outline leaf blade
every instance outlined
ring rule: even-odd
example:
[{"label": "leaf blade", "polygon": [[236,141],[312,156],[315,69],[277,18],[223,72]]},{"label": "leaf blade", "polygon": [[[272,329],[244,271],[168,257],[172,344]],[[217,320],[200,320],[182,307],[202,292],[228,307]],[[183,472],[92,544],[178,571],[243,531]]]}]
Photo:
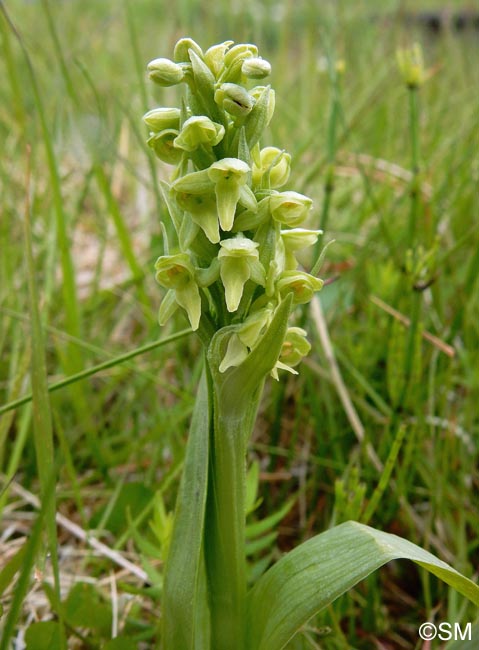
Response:
[{"label": "leaf blade", "polygon": [[280,650],[310,618],[371,573],[393,559],[410,559],[446,582],[479,606],[479,587],[433,555],[408,541],[355,522],[346,522],[307,541],[284,557],[262,577],[248,595],[247,614],[247,628],[250,634],[248,647],[254,650]]}]

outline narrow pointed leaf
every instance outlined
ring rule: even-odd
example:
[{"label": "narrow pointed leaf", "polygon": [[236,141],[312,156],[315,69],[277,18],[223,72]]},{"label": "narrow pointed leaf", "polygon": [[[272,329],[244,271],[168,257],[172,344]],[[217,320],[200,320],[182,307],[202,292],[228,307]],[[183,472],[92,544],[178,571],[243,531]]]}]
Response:
[{"label": "narrow pointed leaf", "polygon": [[247,647],[251,650],[281,650],[310,618],[371,573],[393,559],[410,559],[440,578],[474,603],[479,605],[479,587],[433,555],[408,541],[394,535],[382,532],[355,522],[346,522],[311,539],[289,553],[263,575],[248,595],[246,627],[249,633]]},{"label": "narrow pointed leaf", "polygon": [[192,419],[182,479],[178,497],[173,530],[165,574],[163,610],[165,647],[177,650],[192,650],[198,647],[195,640],[197,629],[198,590],[202,558],[202,549],[204,518],[207,488],[208,460],[209,411],[206,377],[203,373],[199,388]]}]

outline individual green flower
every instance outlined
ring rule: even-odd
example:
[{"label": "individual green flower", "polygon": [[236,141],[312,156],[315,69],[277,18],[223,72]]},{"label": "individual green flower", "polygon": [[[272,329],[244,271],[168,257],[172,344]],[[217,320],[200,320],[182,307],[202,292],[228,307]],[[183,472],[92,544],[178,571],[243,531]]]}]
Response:
[{"label": "individual green flower", "polygon": [[261,309],[248,316],[235,333],[233,333],[228,343],[227,350],[223,359],[219,367],[220,372],[225,372],[229,367],[238,366],[245,360],[248,355],[250,350],[255,346],[270,323],[273,317],[273,309],[270,304],[265,308]]},{"label": "individual green flower", "polygon": [[271,66],[269,62],[265,60],[260,57],[253,57],[245,59],[243,62],[241,69],[244,76],[251,79],[261,79],[266,77],[271,74]]},{"label": "individual green flower", "polygon": [[256,311],[249,315],[239,328],[238,335],[242,343],[251,349],[255,346],[264,330],[270,323],[273,317],[273,308],[270,302],[265,308]]},{"label": "individual green flower", "polygon": [[282,272],[277,282],[277,288],[280,294],[284,296],[291,292],[293,293],[293,300],[295,304],[305,304],[310,302],[315,292],[319,291],[323,285],[323,281],[305,272],[297,270],[290,270]]},{"label": "individual green flower", "polygon": [[211,193],[198,194],[185,192],[175,192],[175,197],[178,204],[181,208],[189,213],[192,219],[204,232],[207,238],[213,243],[218,243],[220,240],[219,225],[215,195]]},{"label": "individual green flower", "polygon": [[239,85],[232,83],[224,83],[215,90],[214,99],[217,105],[221,107],[232,116],[237,117],[243,117],[249,114],[253,108],[254,104],[254,100],[245,88]]},{"label": "individual green flower", "polygon": [[157,133],[167,129],[173,129],[178,130],[180,126],[180,110],[177,108],[157,108],[149,111],[143,116],[143,120],[150,130]]},{"label": "individual green flower", "polygon": [[201,301],[198,286],[195,280],[195,271],[188,254],[183,253],[173,255],[168,255],[159,257],[155,265],[157,281],[164,287],[174,291],[176,301],[187,313],[191,326],[194,331],[198,329],[201,315]]},{"label": "individual green flower", "polygon": [[229,339],[225,355],[222,360],[219,366],[219,372],[224,373],[229,368],[238,366],[247,358],[249,351],[247,347],[240,339],[237,333],[233,333]]},{"label": "individual green flower", "polygon": [[269,207],[274,220],[283,225],[294,227],[298,226],[305,221],[312,206],[312,200],[308,197],[293,191],[287,191],[270,195]]},{"label": "individual green flower", "polygon": [[291,155],[275,147],[265,147],[260,151],[259,158],[259,165],[254,163],[252,171],[252,176],[253,184],[257,186],[264,184],[264,177],[266,177],[267,185],[272,189],[283,186],[287,181],[289,177],[291,168]]},{"label": "individual green flower", "polygon": [[237,204],[240,198],[242,187],[246,185],[250,168],[246,163],[236,158],[225,158],[215,163],[213,163],[207,171],[209,179],[215,184],[215,191],[217,202],[218,215],[221,227],[224,231],[230,231],[233,226],[234,218]]},{"label": "individual green flower", "polygon": [[174,129],[167,129],[157,133],[152,133],[150,137],[147,141],[148,146],[152,148],[157,156],[159,158],[163,161],[170,164],[178,164],[183,156],[182,151],[174,147],[174,141],[178,135],[178,131]]},{"label": "individual green flower", "polygon": [[202,145],[210,147],[217,145],[223,138],[225,131],[223,126],[214,122],[205,116],[193,116],[186,120],[179,134],[174,141],[174,146],[189,152],[192,152]]},{"label": "individual green flower", "polygon": [[249,279],[264,287],[265,282],[265,271],[259,260],[258,248],[259,244],[240,234],[230,239],[224,240],[220,242],[221,248],[218,255],[220,263],[220,274],[225,290],[225,297],[228,311],[233,312],[237,310],[243,294],[244,286]]},{"label": "individual green flower", "polygon": [[149,78],[160,86],[166,87],[176,85],[184,80],[184,71],[183,67],[168,59],[164,58],[157,58],[150,62],[147,67]]},{"label": "individual green flower", "polygon": [[270,375],[277,380],[279,379],[277,370],[282,369],[294,374],[298,374],[294,369],[310,351],[311,345],[306,337],[308,335],[304,329],[297,327],[291,327],[287,330],[279,358]]},{"label": "individual green flower", "polygon": [[292,270],[297,268],[298,263],[295,256],[296,252],[314,245],[322,231],[320,230],[309,230],[301,228],[292,228],[294,229],[282,230],[280,232],[282,241],[284,246],[285,256],[285,268],[288,270]]}]

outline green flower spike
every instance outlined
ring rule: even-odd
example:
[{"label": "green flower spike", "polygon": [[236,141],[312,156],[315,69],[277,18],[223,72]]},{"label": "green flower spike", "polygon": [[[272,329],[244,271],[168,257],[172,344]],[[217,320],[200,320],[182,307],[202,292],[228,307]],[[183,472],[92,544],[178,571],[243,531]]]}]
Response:
[{"label": "green flower spike", "polygon": [[281,295],[284,296],[291,292],[293,293],[293,302],[296,304],[305,304],[310,302],[315,292],[319,291],[323,285],[323,281],[305,272],[296,270],[284,271],[280,276],[277,282],[277,288]]},{"label": "green flower spike", "polygon": [[182,157],[182,151],[174,147],[174,141],[178,135],[178,131],[174,129],[167,129],[157,133],[153,133],[147,141],[148,146],[152,148],[158,158],[167,163],[175,165],[179,163]]},{"label": "green flower spike", "polygon": [[198,329],[201,313],[201,300],[198,287],[194,276],[195,272],[188,255],[183,253],[179,254],[163,256],[159,257],[155,265],[157,281],[164,287],[174,291],[176,301],[187,313],[191,326],[194,331]]},{"label": "green flower spike", "polygon": [[412,89],[416,89],[423,85],[426,79],[426,74],[421,46],[417,42],[410,48],[402,49],[398,49],[396,54],[399,70],[405,84]]},{"label": "green flower spike", "polygon": [[264,176],[267,176],[268,181],[267,184],[269,188],[274,189],[283,186],[289,178],[291,167],[291,155],[275,147],[265,147],[260,151],[259,158],[259,165],[255,164],[252,171],[252,178],[254,186],[261,186]]},{"label": "green flower spike", "polygon": [[270,200],[270,210],[274,220],[283,225],[291,227],[299,226],[307,217],[312,205],[312,199],[293,191],[287,191],[280,193],[271,195]]},{"label": "green flower spike", "polygon": [[218,144],[223,138],[225,131],[223,126],[213,122],[206,116],[193,116],[186,120],[178,136],[174,142],[174,146],[189,152],[195,151],[199,147],[203,145],[208,147],[212,147]]},{"label": "green flower spike", "polygon": [[180,110],[177,108],[168,108],[157,108],[149,111],[143,116],[143,120],[150,130],[156,133],[160,132],[166,129],[172,129],[179,130],[180,124]]},{"label": "green flower spike", "polygon": [[264,269],[259,261],[258,244],[240,234],[235,237],[220,242],[221,248],[218,255],[220,263],[220,274],[225,290],[225,295],[228,312],[234,312],[237,310],[242,297],[245,283],[250,279],[263,287],[265,283],[265,274]]},{"label": "green flower spike", "polygon": [[215,185],[215,192],[217,200],[218,215],[221,228],[225,231],[230,231],[233,226],[234,218],[237,204],[240,198],[242,188],[246,185],[250,168],[245,162],[235,158],[225,158],[212,164],[208,170],[208,175],[210,179]]},{"label": "green flower spike", "polygon": [[159,85],[165,87],[176,85],[183,81],[184,77],[184,69],[176,63],[166,58],[157,58],[149,63],[147,67],[148,74],[150,79]]},{"label": "green flower spike", "polygon": [[306,337],[307,335],[306,331],[298,327],[288,328],[278,361],[271,372],[271,376],[277,380],[279,379],[277,370],[282,369],[294,374],[299,374],[294,369],[310,351],[311,345]]}]

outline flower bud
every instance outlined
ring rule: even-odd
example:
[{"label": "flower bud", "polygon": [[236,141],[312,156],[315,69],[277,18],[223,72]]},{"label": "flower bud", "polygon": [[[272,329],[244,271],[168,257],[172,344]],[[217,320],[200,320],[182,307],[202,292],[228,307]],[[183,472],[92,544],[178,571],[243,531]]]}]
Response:
[{"label": "flower bud", "polygon": [[269,203],[271,213],[275,221],[290,227],[294,227],[299,225],[304,222],[312,206],[312,199],[293,191],[286,191],[284,192],[271,195]]},{"label": "flower bud", "polygon": [[192,328],[194,330],[198,329],[201,313],[201,300],[198,287],[194,278],[194,269],[187,254],[182,253],[180,254],[163,256],[159,257],[155,265],[157,281],[164,287],[169,289],[174,290],[176,302],[186,311]]},{"label": "flower bud", "polygon": [[150,131],[159,132],[168,129],[174,129],[178,130],[180,125],[180,110],[177,108],[156,108],[146,113],[143,117],[144,123],[152,130]]},{"label": "flower bud", "polygon": [[214,97],[215,102],[227,112],[231,115],[237,117],[242,117],[248,115],[251,111],[254,105],[254,101],[245,88],[236,84],[230,83],[223,83],[216,91]]},{"label": "flower bud", "polygon": [[291,168],[291,155],[275,147],[265,147],[260,152],[260,167],[253,166],[252,174],[253,184],[256,185],[264,184],[263,177],[269,178],[269,187],[273,189],[280,187],[286,183],[289,177]]},{"label": "flower bud", "polygon": [[178,136],[174,142],[174,146],[189,152],[196,150],[201,145],[205,145],[211,147],[217,145],[223,138],[225,131],[223,126],[213,122],[206,116],[193,116],[186,120]]},{"label": "flower bud", "polygon": [[243,62],[246,58],[255,57],[258,55],[258,48],[253,44],[238,44],[227,51],[224,58],[224,62],[225,66],[229,67],[239,60]]},{"label": "flower bud", "polygon": [[174,61],[178,63],[189,63],[191,59],[189,51],[191,50],[195,52],[200,58],[203,58],[203,52],[201,48],[193,39],[189,38],[181,38],[176,44],[174,50]]},{"label": "flower bud", "polygon": [[417,89],[424,83],[426,76],[424,65],[423,55],[421,47],[417,42],[410,48],[402,49],[398,49],[396,54],[399,70],[403,80],[410,89]]},{"label": "flower bud", "polygon": [[243,294],[244,285],[250,278],[264,287],[265,277],[264,269],[259,261],[258,249],[259,244],[241,235],[237,236],[220,242],[221,248],[218,255],[220,263],[220,274],[225,290],[225,297],[228,311],[233,312],[237,310]]},{"label": "flower bud", "polygon": [[293,302],[296,304],[306,304],[311,300],[315,292],[320,290],[323,285],[323,281],[310,275],[305,272],[299,271],[284,271],[281,275],[277,282],[277,288],[282,296],[286,296],[289,292],[293,292]]},{"label": "flower bud", "polygon": [[211,47],[205,52],[204,59],[206,63],[215,76],[218,77],[224,64],[224,57],[227,50],[233,45],[234,41],[226,41],[222,43]]},{"label": "flower bud", "polygon": [[163,161],[170,164],[177,164],[180,162],[182,155],[182,150],[174,148],[174,141],[178,135],[178,131],[173,129],[167,129],[158,133],[153,133],[147,141],[148,146],[152,148],[157,156],[159,158]]},{"label": "flower bud", "polygon": [[269,87],[263,86],[256,86],[249,91],[251,96],[257,101],[266,90],[268,91],[267,112],[266,126],[269,125],[274,113],[275,105],[275,91]]},{"label": "flower bud", "polygon": [[269,62],[264,59],[260,57],[252,57],[244,60],[241,68],[242,72],[247,78],[256,79],[261,79],[267,77],[271,72],[271,66]]},{"label": "flower bud", "polygon": [[166,87],[175,85],[181,82],[184,77],[184,71],[182,67],[176,63],[166,58],[159,58],[150,62],[147,67],[149,78],[153,81],[161,86]]}]

